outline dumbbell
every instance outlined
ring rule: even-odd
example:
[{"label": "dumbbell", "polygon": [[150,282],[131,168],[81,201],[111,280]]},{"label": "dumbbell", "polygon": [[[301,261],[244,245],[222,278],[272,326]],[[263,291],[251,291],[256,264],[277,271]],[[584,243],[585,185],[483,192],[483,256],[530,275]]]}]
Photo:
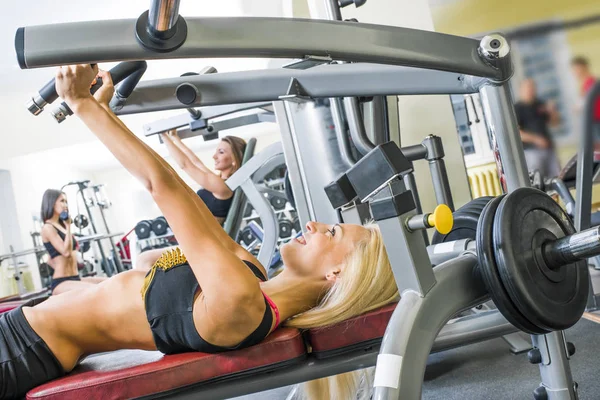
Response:
[{"label": "dumbbell", "polygon": [[82,229],[86,228],[89,224],[89,220],[88,219],[85,215],[79,214],[74,218],[73,223],[77,228]]},{"label": "dumbbell", "polygon": [[240,240],[247,246],[248,246],[253,243],[256,239],[256,237],[250,227],[246,226],[240,233]]},{"label": "dumbbell", "polygon": [[152,222],[148,220],[143,220],[139,222],[138,222],[135,227],[135,232],[138,239],[147,239],[150,235],[151,230],[152,232]]},{"label": "dumbbell", "polygon": [[292,222],[286,219],[283,219],[279,220],[279,237],[282,238],[288,238],[292,235],[292,231],[294,227]]},{"label": "dumbbell", "polygon": [[166,218],[163,216],[159,216],[153,220],[151,224],[151,228],[155,235],[159,236],[163,235],[167,233],[168,224]]}]

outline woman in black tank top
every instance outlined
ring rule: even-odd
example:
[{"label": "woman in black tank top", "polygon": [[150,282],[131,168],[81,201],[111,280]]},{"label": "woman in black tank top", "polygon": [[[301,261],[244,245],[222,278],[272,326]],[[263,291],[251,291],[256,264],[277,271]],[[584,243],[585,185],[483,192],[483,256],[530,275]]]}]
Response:
[{"label": "woman in black tank top", "polygon": [[68,205],[66,196],[63,192],[53,189],[47,189],[43,196],[41,208],[41,218],[44,222],[41,233],[42,241],[50,258],[47,263],[54,269],[50,289],[53,294],[59,294],[71,290],[80,289],[103,282],[107,278],[93,277],[79,278],[76,253],[78,245],[71,232],[71,221],[68,215]]},{"label": "woman in black tank top", "polygon": [[[205,166],[203,162],[183,143],[176,130],[171,130],[161,135],[169,152],[180,168],[202,187],[197,193],[220,224],[224,223],[233,200],[233,193],[224,182],[241,166],[246,144],[245,140],[234,136],[226,136],[222,138],[213,155],[215,173]],[[159,257],[167,250],[163,248],[144,252],[136,260],[136,268],[145,270],[150,268]]]},{"label": "woman in black tank top", "polygon": [[246,144],[243,139],[233,136],[226,136],[222,138],[213,155],[215,173],[205,166],[203,162],[183,143],[176,130],[171,130],[161,136],[169,152],[180,168],[202,187],[197,193],[203,200],[211,212],[218,220],[222,224],[228,213],[233,194],[225,182],[241,165]]}]

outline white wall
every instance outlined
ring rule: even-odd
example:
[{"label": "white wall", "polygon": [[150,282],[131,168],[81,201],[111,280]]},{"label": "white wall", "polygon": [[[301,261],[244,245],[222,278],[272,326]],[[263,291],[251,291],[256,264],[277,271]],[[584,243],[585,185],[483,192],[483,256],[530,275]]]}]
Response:
[{"label": "white wall", "polygon": [[[451,186],[455,206],[458,207],[471,199],[462,152],[460,147],[449,96],[404,96],[399,98],[399,107],[401,139],[401,145],[406,146],[420,143],[428,134],[434,134],[442,138],[446,155],[445,159]],[[427,0],[371,0],[358,9],[353,6],[346,7],[342,11],[343,19],[355,18],[360,22],[404,27],[432,31],[434,27],[429,6]],[[424,211],[432,211],[436,204],[434,191],[428,166],[425,162],[416,162],[415,167],[415,175]],[[307,0],[313,18],[327,19],[323,0]]]}]

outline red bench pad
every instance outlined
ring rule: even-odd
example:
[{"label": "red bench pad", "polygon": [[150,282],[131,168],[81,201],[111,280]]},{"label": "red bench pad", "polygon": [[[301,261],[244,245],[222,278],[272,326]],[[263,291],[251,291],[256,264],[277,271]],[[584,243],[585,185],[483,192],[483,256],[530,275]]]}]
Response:
[{"label": "red bench pad", "polygon": [[274,332],[260,344],[241,350],[216,354],[196,353],[186,353],[174,355],[165,355],[155,351],[125,350],[93,356],[83,361],[73,372],[66,376],[33,389],[27,395],[27,399],[63,400],[100,398],[104,400],[113,399],[134,398],[167,391],[229,375],[294,360],[300,361],[306,353],[301,333],[297,329],[281,328]]},{"label": "red bench pad", "polygon": [[306,336],[312,346],[312,353],[327,352],[358,344],[382,338],[392,314],[396,307],[397,303],[392,303],[383,307],[362,315],[331,326],[311,329],[306,332]]},{"label": "red bench pad", "polygon": [[13,301],[0,303],[0,313],[3,313],[9,311],[22,305],[26,303],[25,299],[20,301]]}]

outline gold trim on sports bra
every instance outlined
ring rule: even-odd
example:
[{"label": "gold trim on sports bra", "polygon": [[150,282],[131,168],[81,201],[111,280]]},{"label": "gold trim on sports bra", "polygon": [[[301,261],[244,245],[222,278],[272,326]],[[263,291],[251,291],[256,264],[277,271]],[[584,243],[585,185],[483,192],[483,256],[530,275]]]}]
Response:
[{"label": "gold trim on sports bra", "polygon": [[141,291],[142,299],[145,300],[145,296],[148,289],[154,277],[157,268],[161,269],[165,271],[174,267],[187,263],[187,259],[178,246],[172,250],[168,250],[163,253],[159,259],[155,262],[150,270],[146,276]]}]

